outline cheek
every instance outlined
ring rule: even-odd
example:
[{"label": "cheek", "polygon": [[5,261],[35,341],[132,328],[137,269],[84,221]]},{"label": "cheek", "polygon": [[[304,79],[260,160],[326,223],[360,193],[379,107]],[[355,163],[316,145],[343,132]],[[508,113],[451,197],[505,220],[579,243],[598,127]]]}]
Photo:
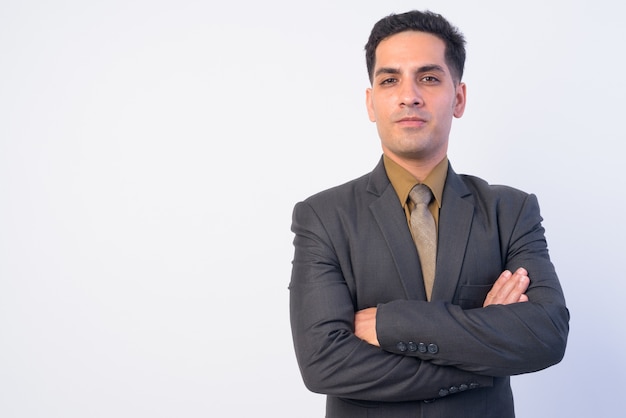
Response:
[{"label": "cheek", "polygon": [[441,103],[441,106],[439,107],[440,111],[439,113],[441,118],[452,118],[455,112],[457,105],[456,101],[452,100],[453,101],[446,101],[445,103]]}]

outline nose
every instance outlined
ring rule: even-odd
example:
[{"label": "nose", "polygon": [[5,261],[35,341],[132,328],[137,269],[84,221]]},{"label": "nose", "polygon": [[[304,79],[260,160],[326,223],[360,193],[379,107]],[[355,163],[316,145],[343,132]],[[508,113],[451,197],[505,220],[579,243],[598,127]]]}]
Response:
[{"label": "nose", "polygon": [[417,83],[411,81],[407,81],[402,84],[401,90],[400,101],[400,107],[417,107],[423,105],[423,98]]}]

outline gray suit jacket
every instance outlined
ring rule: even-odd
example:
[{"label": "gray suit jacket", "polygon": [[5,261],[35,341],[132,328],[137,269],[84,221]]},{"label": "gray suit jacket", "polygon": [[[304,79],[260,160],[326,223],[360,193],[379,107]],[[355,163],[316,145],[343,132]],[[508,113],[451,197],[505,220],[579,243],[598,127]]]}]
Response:
[{"label": "gray suit jacket", "polygon": [[[509,187],[489,185],[476,177],[458,175],[449,167],[440,213],[437,268],[431,303],[426,301],[419,261],[402,207],[387,176],[381,160],[373,172],[348,183],[317,194],[295,205],[292,226],[295,250],[290,288],[290,314],[296,355],[305,385],[312,391],[327,394],[327,417],[499,417],[514,417],[514,411],[509,376],[536,371],[558,363],[563,357],[567,338],[569,316],[558,279],[549,257],[536,197]],[[513,270],[525,266],[532,281],[527,292],[530,302],[481,308],[487,293],[503,269]],[[377,306],[377,332],[380,349],[361,340],[353,334],[355,310]]]}]

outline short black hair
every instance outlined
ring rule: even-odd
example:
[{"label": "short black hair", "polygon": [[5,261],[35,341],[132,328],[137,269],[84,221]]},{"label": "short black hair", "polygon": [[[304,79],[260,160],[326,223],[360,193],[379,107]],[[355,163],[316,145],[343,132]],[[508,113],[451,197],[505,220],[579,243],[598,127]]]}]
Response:
[{"label": "short black hair", "polygon": [[381,41],[395,34],[407,31],[417,31],[431,34],[441,39],[445,44],[445,58],[452,75],[459,83],[462,79],[466,55],[465,46],[465,39],[462,33],[439,14],[428,11],[419,11],[415,10],[400,14],[391,14],[378,21],[373,27],[365,48],[367,69],[370,81],[373,81],[373,73],[375,65],[377,47]]}]

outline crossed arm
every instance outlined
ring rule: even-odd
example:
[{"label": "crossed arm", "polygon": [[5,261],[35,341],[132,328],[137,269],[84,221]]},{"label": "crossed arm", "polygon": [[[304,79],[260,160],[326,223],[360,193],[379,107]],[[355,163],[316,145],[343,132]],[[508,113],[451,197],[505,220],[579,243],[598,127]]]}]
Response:
[{"label": "crossed arm", "polygon": [[[513,273],[507,270],[503,271],[484,300],[483,308],[492,305],[505,305],[523,302],[527,302],[528,298],[525,293],[530,283],[527,271],[523,268],[519,268]],[[355,315],[355,335],[368,343],[379,347],[380,345],[377,337],[376,328],[376,318],[377,308],[373,307],[358,311]]]},{"label": "crossed arm", "polygon": [[[295,251],[290,289],[291,321],[296,354],[305,384],[312,391],[346,398],[392,402],[436,398],[441,387],[463,384],[477,384],[483,387],[493,386],[494,378],[539,370],[559,361],[563,354],[567,332],[568,315],[556,276],[547,254],[535,201],[531,199],[531,208],[519,218],[523,225],[516,229],[506,266],[525,266],[533,278],[532,285],[525,269],[501,273],[483,302],[483,309],[463,309],[460,305],[439,301],[431,303],[418,300],[395,299],[355,313],[355,298],[352,273],[354,262],[344,235],[326,225],[311,206],[306,203],[295,206],[293,226]],[[434,343],[441,349],[436,354],[400,350],[400,341]]]}]

